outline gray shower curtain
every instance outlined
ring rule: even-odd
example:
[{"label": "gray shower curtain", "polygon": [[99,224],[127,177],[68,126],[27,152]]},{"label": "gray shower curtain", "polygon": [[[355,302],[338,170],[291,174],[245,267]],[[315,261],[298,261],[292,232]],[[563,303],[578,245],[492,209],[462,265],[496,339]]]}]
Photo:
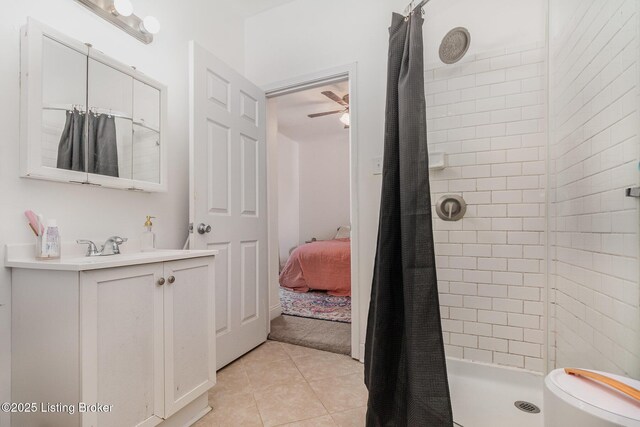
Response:
[{"label": "gray shower curtain", "polygon": [[425,104],[421,5],[407,18],[394,13],[390,30],[383,177],[378,239],[368,320],[365,353],[365,382],[369,391],[367,426],[422,427],[453,426],[453,422],[442,336],[433,239],[426,130],[426,108]]},{"label": "gray shower curtain", "polygon": [[104,114],[99,115],[89,114],[88,168],[88,172],[103,175],[118,177],[119,173],[117,149],[117,143],[115,117]]},{"label": "gray shower curtain", "polygon": [[63,131],[58,145],[57,164],[57,168],[85,172],[84,139],[84,128],[85,116],[75,109],[66,111],[66,119]]}]

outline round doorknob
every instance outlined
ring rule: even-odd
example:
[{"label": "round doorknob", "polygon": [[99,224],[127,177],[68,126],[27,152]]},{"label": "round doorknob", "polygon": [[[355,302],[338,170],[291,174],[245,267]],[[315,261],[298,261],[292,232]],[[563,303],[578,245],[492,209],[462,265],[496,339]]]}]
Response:
[{"label": "round doorknob", "polygon": [[197,230],[199,234],[203,234],[211,232],[211,226],[203,223],[200,223],[197,228]]},{"label": "round doorknob", "polygon": [[157,284],[161,286],[165,284],[165,279],[163,278],[159,278],[157,282]]},{"label": "round doorknob", "polygon": [[173,284],[175,281],[175,277],[173,276],[169,276],[168,281],[169,284]]}]

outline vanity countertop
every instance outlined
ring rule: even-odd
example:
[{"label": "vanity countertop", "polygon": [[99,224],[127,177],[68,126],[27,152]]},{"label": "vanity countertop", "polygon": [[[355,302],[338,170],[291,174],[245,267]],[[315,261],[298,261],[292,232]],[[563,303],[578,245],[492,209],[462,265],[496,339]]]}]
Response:
[{"label": "vanity countertop", "polygon": [[71,255],[67,257],[63,255],[60,259],[54,260],[38,260],[31,256],[26,255],[24,251],[16,250],[15,251],[7,250],[6,254],[5,267],[29,269],[51,270],[62,271],[74,271],[79,272],[84,271],[136,265],[154,263],[218,255],[218,250],[164,250],[161,249],[150,252],[130,252],[117,255],[89,257],[75,255]]}]

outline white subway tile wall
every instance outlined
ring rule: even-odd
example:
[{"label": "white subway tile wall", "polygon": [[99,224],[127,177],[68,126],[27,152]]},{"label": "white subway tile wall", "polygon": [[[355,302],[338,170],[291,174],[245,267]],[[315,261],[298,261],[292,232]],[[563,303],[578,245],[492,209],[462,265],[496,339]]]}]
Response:
[{"label": "white subway tile wall", "polygon": [[459,194],[468,202],[467,214],[460,222],[445,222],[433,214],[443,329],[447,355],[477,361],[543,371],[545,278],[546,104],[545,78],[546,70],[546,48],[541,44],[493,51],[466,58],[460,64],[427,66],[425,71],[429,151],[448,153],[448,168],[431,172],[432,203],[445,194]]},{"label": "white subway tile wall", "polygon": [[[576,3],[577,9],[561,27],[563,31],[550,42],[550,210],[550,276],[550,340],[549,367],[580,366],[640,377],[640,287],[638,281],[638,200],[624,197],[624,187],[639,185],[638,165],[638,2],[634,0],[586,0]],[[532,355],[536,349],[517,347],[518,351]],[[563,0],[551,0],[552,17],[556,3]]]}]

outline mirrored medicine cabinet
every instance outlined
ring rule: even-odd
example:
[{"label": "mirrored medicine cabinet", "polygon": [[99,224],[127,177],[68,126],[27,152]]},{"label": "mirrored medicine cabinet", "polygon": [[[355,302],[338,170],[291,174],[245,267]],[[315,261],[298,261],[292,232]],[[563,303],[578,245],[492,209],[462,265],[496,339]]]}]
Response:
[{"label": "mirrored medicine cabinet", "polygon": [[21,35],[21,173],[24,177],[142,191],[167,191],[166,127],[166,87],[131,67],[122,64],[88,45],[72,39],[30,18]]}]

